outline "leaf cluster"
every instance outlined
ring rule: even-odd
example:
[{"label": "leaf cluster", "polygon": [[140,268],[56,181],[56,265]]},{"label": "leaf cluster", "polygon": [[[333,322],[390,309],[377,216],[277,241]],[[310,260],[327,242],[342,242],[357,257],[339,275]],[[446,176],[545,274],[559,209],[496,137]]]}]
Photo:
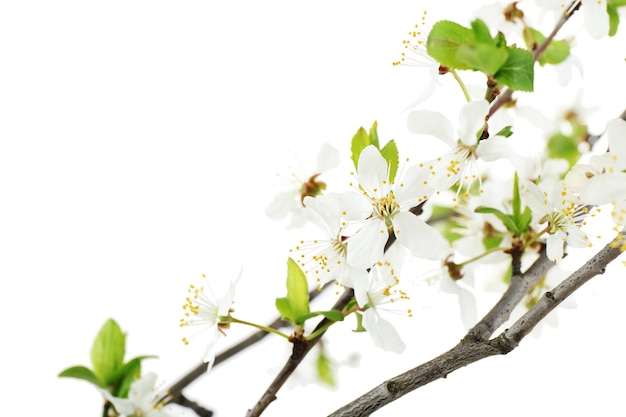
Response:
[{"label": "leaf cluster", "polygon": [[152,358],[156,356],[138,356],[124,363],[126,343],[126,334],[122,332],[117,322],[112,319],[108,319],[101,328],[94,341],[91,351],[91,358],[92,368],[80,365],[67,368],[60,373],[58,377],[67,377],[81,379],[87,381],[99,388],[107,390],[115,397],[124,398],[128,397],[128,393],[132,382],[141,375],[141,361],[148,358]]},{"label": "leaf cluster", "polygon": [[399,156],[397,146],[393,139],[388,142],[381,148],[379,143],[379,139],[377,131],[377,122],[375,121],[370,128],[369,133],[361,126],[352,139],[351,144],[352,159],[355,167],[358,171],[358,160],[363,149],[370,145],[374,145],[380,151],[383,158],[387,161],[389,168],[389,180],[393,181],[397,172],[398,166],[398,160]]}]

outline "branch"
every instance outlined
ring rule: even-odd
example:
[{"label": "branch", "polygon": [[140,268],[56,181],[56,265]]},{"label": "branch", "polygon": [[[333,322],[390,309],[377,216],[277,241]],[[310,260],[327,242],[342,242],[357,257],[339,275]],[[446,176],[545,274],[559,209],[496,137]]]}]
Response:
[{"label": "branch", "polygon": [[522,274],[514,274],[511,279],[510,285],[500,299],[494,306],[468,333],[465,338],[477,342],[486,340],[493,335],[497,328],[509,319],[512,312],[517,305],[521,302],[523,298],[547,272],[555,264],[546,257],[545,250],[541,250],[540,256],[526,272]]},{"label": "branch", "polygon": [[435,380],[446,377],[450,373],[462,367],[491,356],[508,353],[517,347],[522,339],[531,332],[534,327],[565,299],[593,277],[604,272],[607,265],[618,257],[626,247],[626,239],[620,235],[551,291],[546,292],[544,296],[509,328],[492,340],[476,341],[468,335],[457,345],[447,352],[428,362],[384,382],[372,390],[332,413],[328,417],[365,417],[402,396]]},{"label": "branch", "polygon": [[[276,394],[289,377],[300,364],[309,351],[317,344],[325,332],[325,330],[313,339],[309,340],[303,339],[295,339],[294,342],[293,352],[287,362],[259,400],[252,409],[247,412],[246,417],[257,417],[266,409],[268,405],[276,399]],[[347,289],[341,297],[336,302],[332,309],[341,311],[353,298],[354,294],[352,289]],[[316,326],[314,332],[328,325],[332,320],[325,318]]]},{"label": "branch", "polygon": [[[533,59],[535,62],[540,58],[561,28],[580,7],[582,4],[581,0],[574,0],[563,14],[552,31],[540,45],[533,51]],[[515,90],[508,88],[495,99],[490,108],[488,116],[492,116],[500,107],[512,101],[512,95]]]}]

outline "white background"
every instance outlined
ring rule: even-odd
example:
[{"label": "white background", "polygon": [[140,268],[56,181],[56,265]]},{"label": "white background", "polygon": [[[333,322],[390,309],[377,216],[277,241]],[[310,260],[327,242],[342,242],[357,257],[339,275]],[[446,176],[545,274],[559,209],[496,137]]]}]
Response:
[{"label": "white background", "polygon": [[[426,8],[432,21],[449,18],[466,24],[470,16],[464,2],[354,1],[288,2],[44,1],[2,3],[0,12],[0,306],[3,335],[1,353],[3,414],[90,416],[101,415],[101,395],[84,381],[56,378],[59,372],[70,365],[89,364],[89,351],[95,334],[106,319],[113,316],[128,334],[127,357],[155,353],[159,358],[144,362],[144,371],[157,371],[161,384],[169,384],[198,362],[203,346],[184,347],[178,324],[187,287],[204,273],[213,277],[231,277],[244,267],[235,303],[238,317],[265,323],[274,319],[273,298],[283,295],[286,253],[299,236],[265,217],[264,208],[278,189],[276,172],[288,173],[296,154],[310,167],[321,142],[332,142],[348,159],[349,141],[357,128],[378,120],[381,137],[411,144],[401,111],[423,88],[426,71],[391,66],[402,51],[401,43]],[[559,310],[559,327],[544,327],[540,340],[529,336],[514,353],[474,364],[403,398],[375,415],[482,415],[505,414],[615,415],[624,413],[622,376],[626,368],[622,355],[623,267],[619,262],[576,294],[577,310]],[[402,357],[372,349],[368,335],[349,335],[328,343],[330,355],[351,365],[340,370],[338,390],[293,384],[282,390],[266,415],[325,415],[384,380],[453,346],[465,334],[454,299],[442,297],[440,304],[426,309],[403,334],[410,348]],[[256,401],[290,352],[282,340],[271,336],[257,348],[217,368],[190,388],[189,396],[219,411],[219,416],[242,416]],[[594,132],[601,132],[606,121],[620,114],[624,107],[624,27],[616,39],[592,45],[582,31],[577,53],[585,66],[584,106],[601,106],[589,121]],[[578,90],[576,78],[565,89],[557,89],[552,73],[540,85],[555,102]],[[233,328],[221,346],[228,346],[249,333],[249,329]],[[460,92],[451,88],[440,103],[461,105]],[[352,355],[365,346],[357,368]],[[572,22],[571,34],[580,29],[580,19]],[[306,382],[305,371],[297,379]]]}]

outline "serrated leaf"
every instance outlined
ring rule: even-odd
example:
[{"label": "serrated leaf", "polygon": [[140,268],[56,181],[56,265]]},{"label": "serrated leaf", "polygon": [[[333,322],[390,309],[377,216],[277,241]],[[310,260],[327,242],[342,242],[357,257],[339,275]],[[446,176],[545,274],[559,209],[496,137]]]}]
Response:
[{"label": "serrated leaf", "polygon": [[522,49],[513,47],[508,49],[508,57],[506,61],[494,76],[498,82],[518,91],[533,91],[534,85],[534,66],[533,55],[529,51]]},{"label": "serrated leaf", "polygon": [[508,52],[506,48],[500,48],[493,45],[481,44],[472,44],[470,45],[463,45],[458,48],[457,59],[461,61],[470,69],[483,72],[488,75],[495,75],[508,59]]},{"label": "serrated leaf", "polygon": [[454,69],[481,71],[489,75],[494,75],[506,61],[509,52],[490,36],[489,31],[485,23],[479,20],[472,22],[472,29],[464,27],[454,22],[444,20],[435,23],[429,34],[427,41],[427,50],[428,54],[443,65]]},{"label": "serrated leaf", "polygon": [[308,314],[310,311],[309,304],[308,283],[304,273],[296,262],[292,259],[288,257],[287,286],[287,299],[289,303],[291,311],[296,318]]},{"label": "serrated leaf", "polygon": [[472,40],[474,36],[471,30],[455,22],[443,20],[435,23],[429,33],[427,40],[427,53],[432,57],[443,65],[459,69],[470,69],[457,59],[457,55],[459,47],[467,44],[468,39]]},{"label": "serrated leaf", "polygon": [[121,330],[119,326],[112,318],[105,322],[97,336],[92,347],[91,354],[91,359],[94,373],[105,385],[109,385],[117,370],[122,366],[125,352],[125,335]]},{"label": "serrated leaf", "polygon": [[362,126],[356,133],[353,137],[351,143],[351,158],[353,161],[356,170],[358,168],[358,161],[361,153],[364,148],[371,144],[370,136]]},{"label": "serrated leaf", "polygon": [[330,386],[335,386],[335,382],[333,369],[333,365],[330,359],[326,355],[324,351],[320,349],[316,362],[316,366],[318,377],[321,381]]},{"label": "serrated leaf", "polygon": [[95,373],[90,369],[84,366],[73,366],[62,371],[58,376],[60,377],[64,377],[80,379],[87,381],[99,387],[105,387],[105,386]]},{"label": "serrated leaf", "polygon": [[513,135],[513,131],[511,126],[506,126],[503,128],[498,132],[497,132],[495,136],[502,136],[507,138]]},{"label": "serrated leaf", "polygon": [[384,159],[388,162],[389,166],[389,181],[393,182],[397,173],[399,157],[398,149],[394,140],[390,140],[380,151]]},{"label": "serrated leaf", "polygon": [[471,26],[475,39],[480,43],[495,45],[495,43],[486,24],[480,19],[476,19],[471,22]]}]

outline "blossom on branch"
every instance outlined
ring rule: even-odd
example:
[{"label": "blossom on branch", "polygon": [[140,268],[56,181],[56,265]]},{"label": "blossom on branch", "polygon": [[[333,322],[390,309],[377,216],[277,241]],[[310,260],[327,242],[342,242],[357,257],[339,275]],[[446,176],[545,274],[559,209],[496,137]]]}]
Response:
[{"label": "blossom on branch", "polygon": [[367,268],[382,259],[385,245],[392,230],[400,244],[408,249],[413,256],[429,259],[441,259],[447,252],[450,246],[440,233],[409,210],[425,202],[434,191],[427,183],[426,178],[427,172],[416,165],[405,169],[394,182],[390,181],[388,164],[375,146],[369,145],[361,152],[358,162],[357,176],[359,181],[359,192],[362,198],[358,204],[346,209],[347,212],[352,211],[361,215],[364,220],[359,230],[349,238],[347,259],[349,263],[357,267]]},{"label": "blossom on branch", "polygon": [[[207,346],[203,358],[204,362],[208,362],[211,367],[215,357],[217,343],[221,335],[225,335],[224,330],[229,327],[230,321],[230,314],[235,292],[235,284],[242,272],[234,281],[230,280],[227,284],[228,288],[216,294],[204,274],[202,275],[207,284],[207,287],[197,287],[191,284],[188,290],[189,294],[183,307],[184,313],[184,317],[180,319],[180,327],[201,326],[202,328],[199,333],[207,333]],[[184,336],[183,342],[188,345],[190,340]]]},{"label": "blossom on branch", "polygon": [[457,132],[458,140],[454,133],[454,127],[447,117],[438,112],[427,110],[418,110],[410,112],[407,119],[408,128],[411,133],[431,135],[439,139],[449,146],[450,152],[432,162],[428,166],[430,173],[428,180],[429,185],[439,190],[447,189],[454,185],[458,186],[459,191],[465,187],[467,193],[475,180],[482,184],[478,163],[479,158],[485,161],[493,161],[504,157],[516,164],[519,158],[513,151],[505,137],[497,135],[489,138],[481,139],[486,125],[485,118],[489,111],[489,103],[485,100],[473,100],[463,106],[460,112]]},{"label": "blossom on branch", "polygon": [[588,247],[592,245],[586,233],[581,230],[587,216],[591,215],[589,206],[581,203],[565,186],[563,181],[544,181],[538,185],[528,182],[524,185],[525,197],[528,206],[532,209],[534,218],[538,219],[538,223],[548,223],[544,231],[548,234],[546,252],[548,258],[554,262],[559,262],[563,256],[565,243],[573,247],[580,248]]}]

